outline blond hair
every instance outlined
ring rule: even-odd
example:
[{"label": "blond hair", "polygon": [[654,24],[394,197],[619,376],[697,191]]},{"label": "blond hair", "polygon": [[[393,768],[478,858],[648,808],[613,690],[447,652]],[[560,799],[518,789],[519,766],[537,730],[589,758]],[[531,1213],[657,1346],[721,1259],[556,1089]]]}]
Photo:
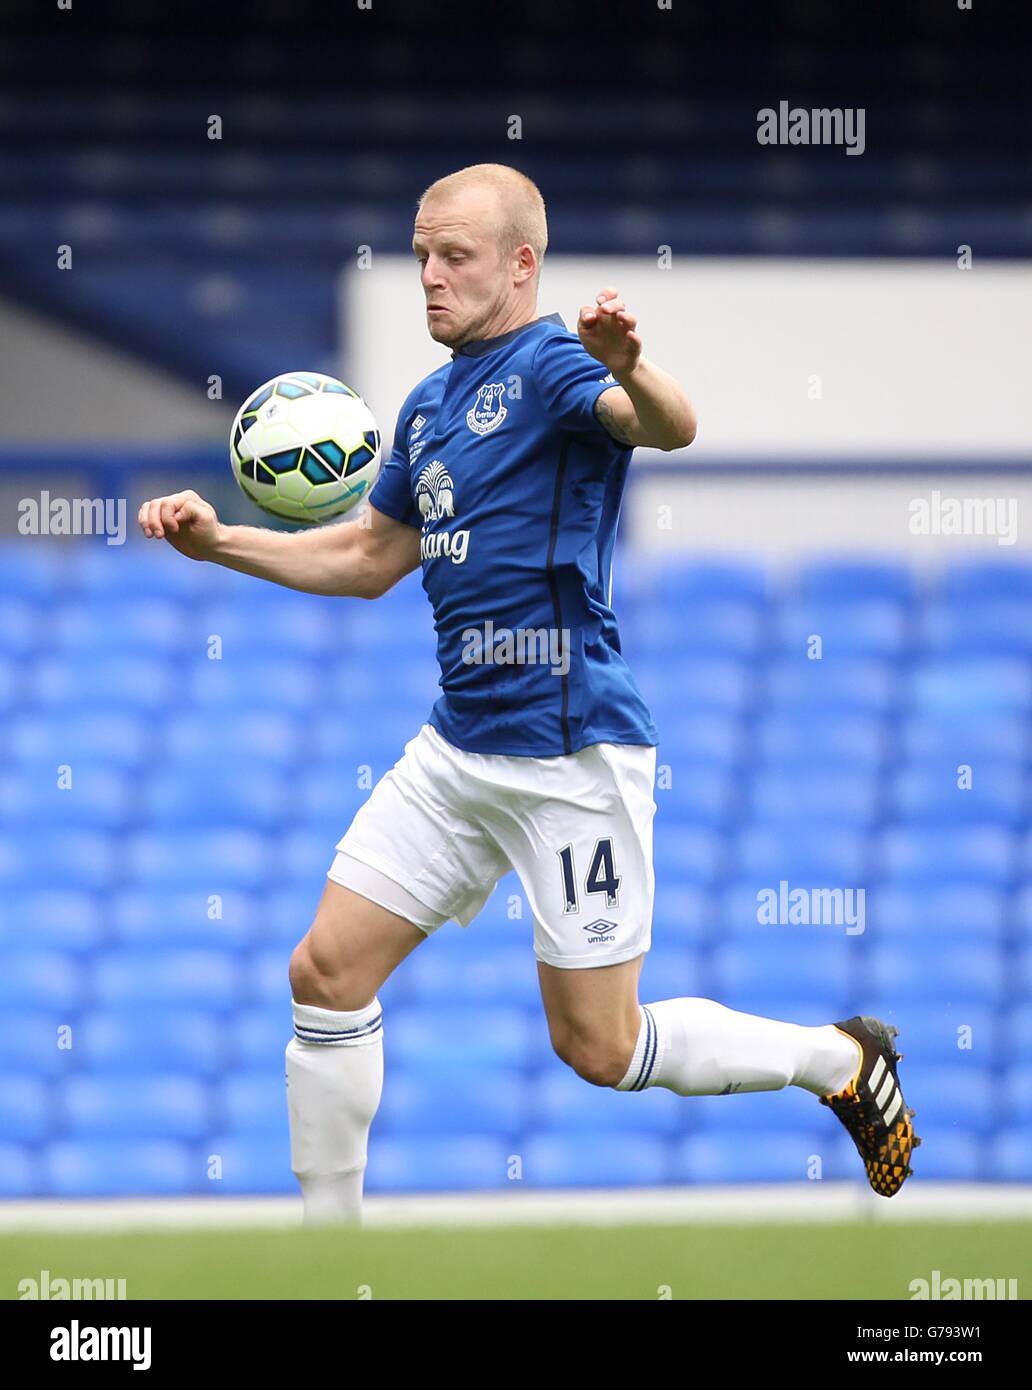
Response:
[{"label": "blond hair", "polygon": [[437,180],[422,193],[417,206],[417,216],[428,198],[459,191],[472,187],[485,187],[496,193],[499,216],[497,229],[499,252],[505,257],[525,243],[532,247],[540,265],[546,251],[548,239],[545,206],[541,192],[531,179],[514,168],[499,164],[483,163],[466,167]]}]

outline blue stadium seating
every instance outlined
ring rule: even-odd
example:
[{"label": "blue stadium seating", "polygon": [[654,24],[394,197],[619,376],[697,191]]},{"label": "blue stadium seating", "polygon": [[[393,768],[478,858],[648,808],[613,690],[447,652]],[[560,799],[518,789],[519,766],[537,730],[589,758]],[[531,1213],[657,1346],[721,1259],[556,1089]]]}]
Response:
[{"label": "blue stadium seating", "polygon": [[[430,622],[418,584],[375,605],[336,605],[266,586],[260,625],[247,581],[128,544],[121,553],[0,550],[0,995],[0,1196],[292,1192],[282,1076],[290,1025],[289,953],[311,924],[336,839],[424,719],[437,691]],[[696,995],[809,1025],[870,1011],[896,1022],[924,1144],[914,1162],[923,1179],[1032,1182],[1032,809],[1028,800],[1032,662],[1022,604],[1032,598],[1032,565],[964,563],[930,578],[877,558],[815,562],[793,577],[733,559],[641,561],[628,575],[628,609],[641,656],[634,669],[659,722],[655,929],[640,983],[644,1000]],[[686,1099],[658,1089],[633,1098],[587,1084],[554,1056],[542,1013],[526,893],[509,873],[468,931],[448,923],[384,985],[386,1082],[370,1146],[369,1192],[720,1182],[862,1179],[848,1139],[806,1091]],[[760,921],[757,894],[789,886],[864,889],[863,929]],[[660,656],[671,603],[691,617],[691,636],[676,662]],[[808,660],[805,639],[819,633],[823,658]],[[224,641],[219,661],[205,657],[211,633]],[[349,716],[364,701],[376,719]]]}]

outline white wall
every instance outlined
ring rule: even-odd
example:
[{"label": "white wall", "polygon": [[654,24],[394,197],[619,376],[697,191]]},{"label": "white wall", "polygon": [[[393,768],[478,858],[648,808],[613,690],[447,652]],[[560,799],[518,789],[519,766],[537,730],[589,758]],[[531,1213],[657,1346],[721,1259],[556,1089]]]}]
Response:
[{"label": "white wall", "polygon": [[[615,284],[639,316],[647,354],[682,380],[698,407],[701,431],[692,447],[675,458],[689,467],[661,474],[676,456],[638,451],[635,461],[656,466],[640,473],[630,491],[621,530],[647,548],[731,549],[774,557],[828,549],[901,549],[933,563],[968,548],[1005,558],[1032,541],[1032,474],[907,470],[920,463],[1032,461],[1032,357],[1028,344],[1032,312],[1032,263],[979,263],[963,272],[951,262],[678,258],[669,272],[639,259],[548,257],[538,307],[542,314],[558,310],[572,329],[580,305],[607,283]],[[342,276],[341,311],[345,333],[343,374],[370,402],[389,438],[401,401],[420,378],[450,358],[426,333],[417,268],[410,258],[378,257],[371,269]],[[1016,545],[1000,545],[998,535],[916,533],[911,526],[914,502],[1000,498],[999,521],[1016,526]],[[856,460],[903,464],[897,472],[834,471],[837,465]],[[722,466],[739,459],[772,466],[769,473],[721,473]],[[824,473],[791,473],[785,464],[827,464]]]},{"label": "white wall", "polygon": [[[1020,555],[1032,540],[1032,475],[987,471],[952,470],[882,473],[826,471],[816,476],[803,473],[736,473],[666,478],[651,471],[630,487],[621,524],[622,533],[648,549],[733,550],[772,560],[808,552],[890,551],[905,553],[910,560],[935,566],[961,556],[1005,561]],[[957,531],[953,518],[968,527]]]},{"label": "white wall", "polygon": [[[611,281],[639,316],[646,354],[680,378],[699,406],[700,432],[691,454],[701,462],[745,455],[771,461],[852,457],[919,458],[1032,457],[1032,358],[1028,343],[1032,311],[1032,263],[979,263],[960,271],[952,261],[868,261],[677,257],[669,271],[641,259],[548,257],[543,270],[539,312],[559,311],[572,329],[580,305]],[[421,377],[450,358],[426,333],[422,292],[413,258],[380,256],[369,270],[351,270],[343,276],[341,298],[346,377],[370,402],[385,433],[391,434],[400,402]],[[814,399],[814,376],[819,377],[820,399]]]}]

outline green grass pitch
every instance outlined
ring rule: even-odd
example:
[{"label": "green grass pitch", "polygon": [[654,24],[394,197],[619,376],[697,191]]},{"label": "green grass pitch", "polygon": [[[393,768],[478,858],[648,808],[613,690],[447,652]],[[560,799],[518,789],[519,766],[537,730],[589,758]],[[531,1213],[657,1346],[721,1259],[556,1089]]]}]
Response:
[{"label": "green grass pitch", "polygon": [[1032,1221],[1001,1222],[634,1226],[258,1231],[237,1230],[102,1234],[18,1234],[0,1238],[0,1288],[5,1299],[17,1298],[18,1281],[49,1269],[50,1277],[126,1278],[128,1299],[346,1299],[436,1300],[519,1299],[544,1300],[623,1299],[910,1299],[909,1281],[930,1276],[1017,1279],[1020,1299],[1032,1289]]}]

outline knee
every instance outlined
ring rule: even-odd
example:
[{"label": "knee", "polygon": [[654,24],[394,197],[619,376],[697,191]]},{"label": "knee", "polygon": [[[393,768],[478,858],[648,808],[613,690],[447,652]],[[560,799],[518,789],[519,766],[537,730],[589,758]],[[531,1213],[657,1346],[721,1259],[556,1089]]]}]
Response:
[{"label": "knee", "polygon": [[366,1007],[376,994],[376,987],[363,978],[362,971],[354,964],[339,956],[331,960],[322,955],[313,945],[310,932],[295,948],[290,959],[289,978],[292,998],[295,1002],[341,1011],[352,1011]]},{"label": "knee", "polygon": [[613,1039],[600,1040],[587,1037],[566,1037],[552,1040],[555,1053],[579,1076],[594,1086],[611,1088],[616,1087],[628,1072],[635,1043],[620,1047]]}]

